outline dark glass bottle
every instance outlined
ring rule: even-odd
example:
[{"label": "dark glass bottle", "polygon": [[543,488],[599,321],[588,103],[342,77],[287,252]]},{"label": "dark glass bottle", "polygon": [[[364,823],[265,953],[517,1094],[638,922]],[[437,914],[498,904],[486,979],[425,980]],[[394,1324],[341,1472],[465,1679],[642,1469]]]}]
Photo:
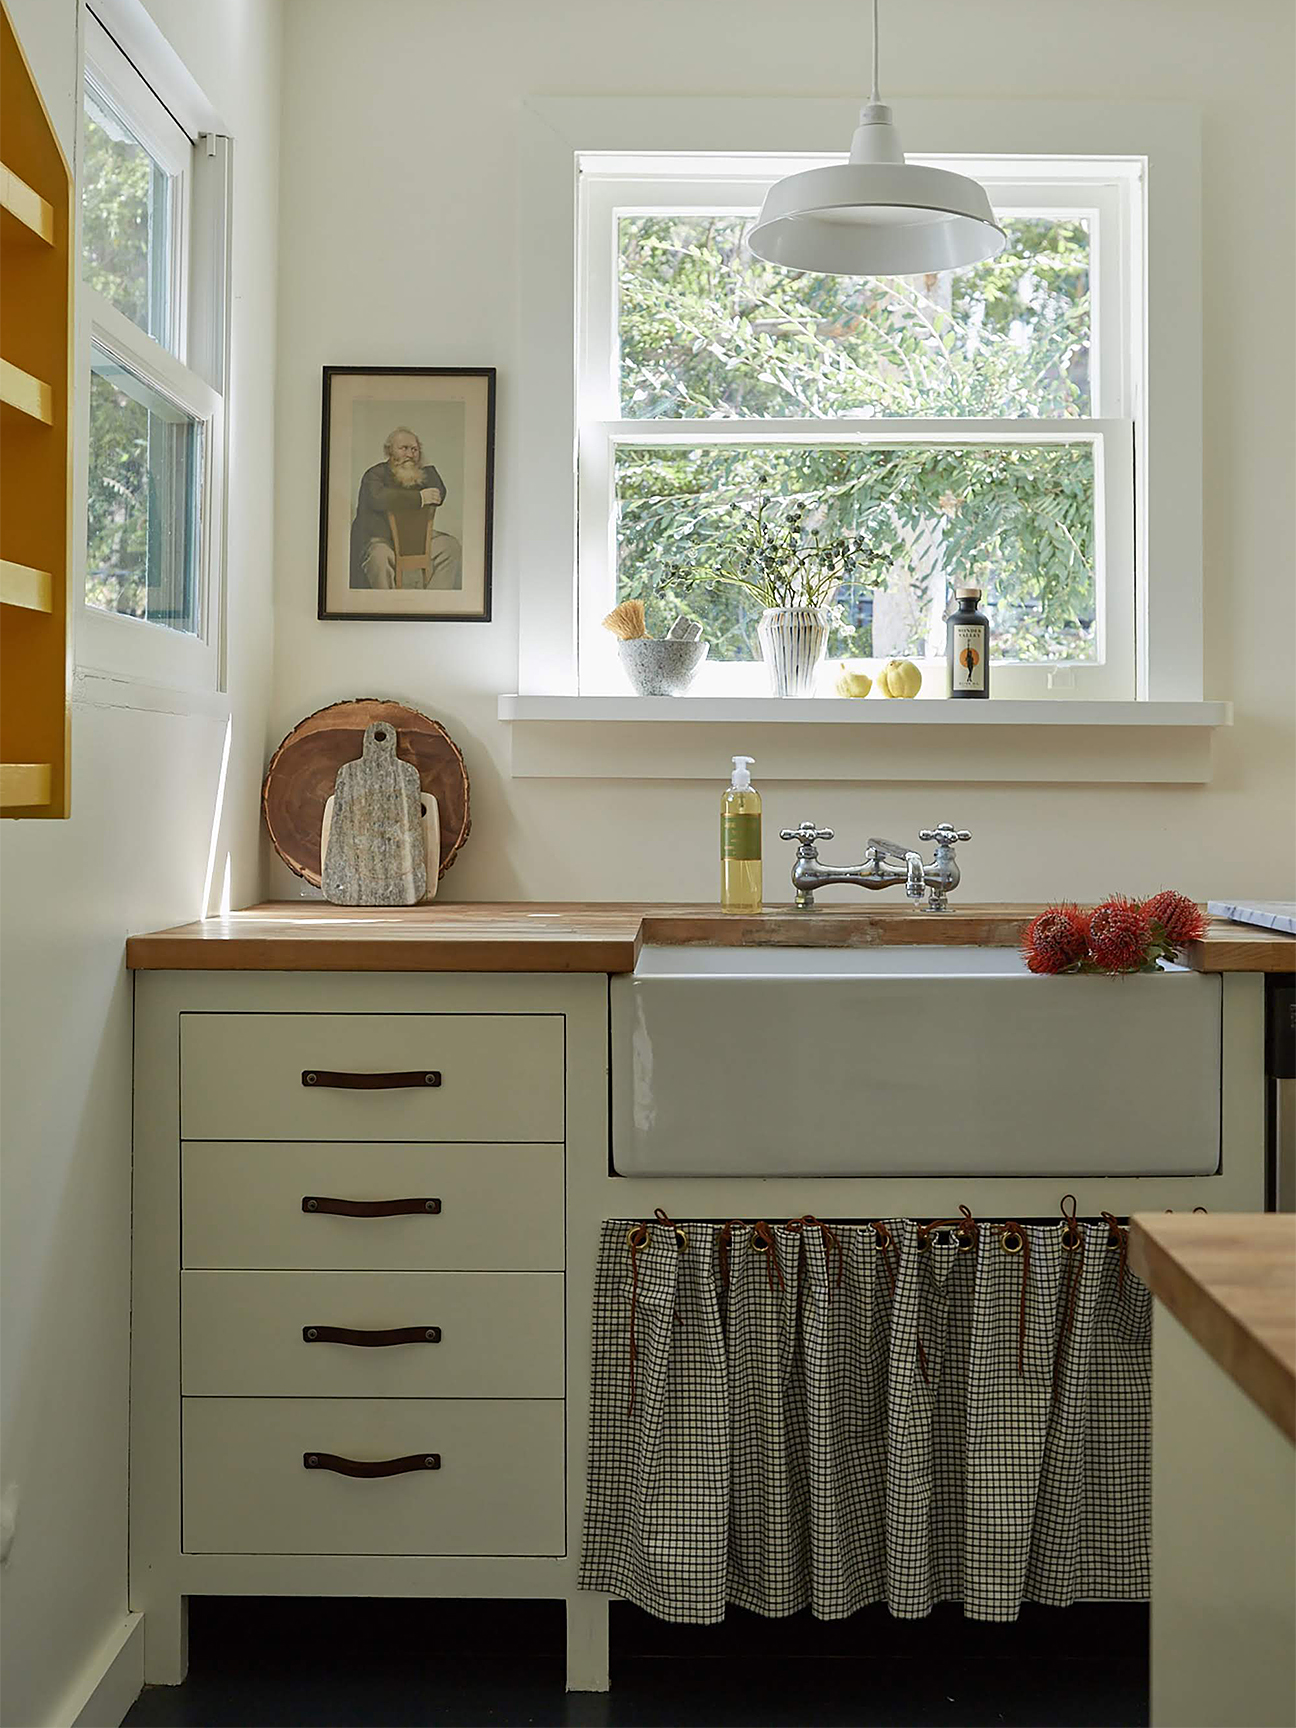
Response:
[{"label": "dark glass bottle", "polygon": [[968,586],[956,588],[957,607],[947,619],[947,655],[950,697],[961,699],[988,699],[990,692],[990,626],[988,616],[979,609],[980,588]]}]

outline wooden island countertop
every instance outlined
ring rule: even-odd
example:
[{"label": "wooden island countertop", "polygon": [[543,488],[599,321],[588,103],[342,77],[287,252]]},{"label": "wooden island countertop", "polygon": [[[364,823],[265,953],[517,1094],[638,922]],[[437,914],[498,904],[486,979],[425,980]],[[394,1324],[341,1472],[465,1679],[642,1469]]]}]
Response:
[{"label": "wooden island countertop", "polygon": [[[903,944],[1015,946],[1024,925],[1041,907],[1024,904],[953,905],[944,915],[914,910],[906,905],[830,905],[800,914],[789,906],[770,906],[755,914],[724,914],[716,906],[657,903],[446,903],[404,908],[353,908],[306,900],[270,903],[127,939],[126,960],[132,970],[158,970],[622,973],[632,971],[643,943],[679,945],[860,947]],[[1187,951],[1186,963],[1203,972],[1296,971],[1296,939],[1267,930],[1213,919],[1206,937]]]},{"label": "wooden island countertop", "polygon": [[1289,1214],[1168,1214],[1136,1214],[1131,1221],[1130,1264],[1153,1293],[1215,1362],[1288,1437],[1296,1442],[1296,1217]]}]

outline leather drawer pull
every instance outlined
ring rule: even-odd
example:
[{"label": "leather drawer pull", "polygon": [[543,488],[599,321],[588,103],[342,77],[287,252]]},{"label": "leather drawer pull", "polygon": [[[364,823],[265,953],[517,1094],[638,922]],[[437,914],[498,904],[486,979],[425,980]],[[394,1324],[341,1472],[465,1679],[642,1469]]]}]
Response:
[{"label": "leather drawer pull", "polygon": [[443,1080],[439,1071],[356,1072],[313,1070],[303,1070],[301,1077],[303,1086],[342,1089],[366,1090],[439,1088]]},{"label": "leather drawer pull", "polygon": [[416,1326],[385,1329],[357,1329],[323,1325],[302,1327],[302,1337],[305,1342],[328,1342],[361,1347],[382,1347],[420,1343],[435,1344],[441,1342],[441,1328]]},{"label": "leather drawer pull", "polygon": [[306,1452],[303,1456],[304,1467],[308,1469],[321,1469],[356,1478],[375,1478],[388,1477],[423,1470],[439,1470],[441,1466],[440,1454],[422,1454],[408,1455],[392,1459],[371,1461],[356,1460],[328,1453]]},{"label": "leather drawer pull", "polygon": [[403,1198],[387,1200],[363,1201],[321,1196],[304,1196],[301,1203],[303,1212],[328,1214],[361,1218],[424,1214],[439,1214],[443,1208],[440,1198]]}]

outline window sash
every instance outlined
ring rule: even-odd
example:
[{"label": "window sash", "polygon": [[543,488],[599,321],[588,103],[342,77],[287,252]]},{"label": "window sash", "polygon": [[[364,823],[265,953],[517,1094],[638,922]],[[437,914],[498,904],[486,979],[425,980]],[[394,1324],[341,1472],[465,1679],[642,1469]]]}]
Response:
[{"label": "window sash", "polygon": [[[981,176],[996,209],[1011,215],[1061,214],[1090,217],[1090,272],[1092,412],[1095,417],[1132,418],[1136,415],[1141,335],[1134,309],[1139,301],[1135,264],[1139,253],[1134,176],[1112,165],[1102,177],[1088,164],[1071,164],[1072,175],[1064,178],[1062,163],[1047,164],[1058,179],[1007,177],[988,172]],[[775,178],[767,172],[744,183],[696,176],[674,180],[659,177],[604,178],[582,172],[580,186],[577,422],[614,419],[620,414],[618,219],[622,216],[684,213],[756,217],[765,191]],[[956,164],[964,173],[991,166],[958,160]],[[909,158],[939,166],[949,158]],[[798,166],[818,165],[809,158]]]},{"label": "window sash", "polygon": [[[621,420],[596,422],[581,427],[578,444],[578,651],[581,694],[625,694],[626,685],[613,640],[600,622],[615,602],[616,561],[615,454],[618,445],[696,447],[705,445],[887,449],[908,443],[955,449],[981,443],[996,446],[1085,442],[1094,446],[1096,656],[1093,662],[994,663],[995,692],[1003,697],[1129,700],[1135,696],[1136,630],[1133,427],[1129,421],[1089,419],[991,420],[851,420]],[[766,693],[764,669],[759,663],[706,663],[691,689],[697,694]],[[923,661],[925,692],[944,695],[944,660]]]},{"label": "window sash", "polygon": [[[76,659],[79,670],[181,692],[214,692],[223,688],[225,615],[224,570],[226,427],[224,397],[228,360],[229,255],[231,140],[207,133],[197,145],[91,12],[87,11],[83,84],[106,99],[171,177],[172,218],[168,267],[171,315],[166,346],[154,339],[79,276],[78,287],[78,376],[86,381],[80,407],[82,430],[76,477],[80,504],[76,548],[81,598],[77,622]],[[202,425],[197,565],[194,573],[199,629],[192,634],[155,621],[107,612],[85,602],[87,536],[89,379],[92,347],[96,345]],[[84,137],[84,101],[78,122]]]},{"label": "window sash", "polygon": [[91,12],[86,12],[86,84],[120,116],[136,139],[168,175],[167,259],[161,282],[166,302],[166,348],[183,358],[188,346],[188,270],[192,142]]},{"label": "window sash", "polygon": [[77,659],[82,668],[128,675],[144,682],[185,689],[208,690],[216,688],[221,634],[220,577],[222,566],[224,448],[224,414],[222,397],[104,298],[83,284],[89,328],[86,363],[88,377],[91,346],[103,351],[201,425],[197,559],[194,574],[198,629],[190,633],[156,621],[108,612],[85,602],[85,511],[81,530],[82,606]]}]

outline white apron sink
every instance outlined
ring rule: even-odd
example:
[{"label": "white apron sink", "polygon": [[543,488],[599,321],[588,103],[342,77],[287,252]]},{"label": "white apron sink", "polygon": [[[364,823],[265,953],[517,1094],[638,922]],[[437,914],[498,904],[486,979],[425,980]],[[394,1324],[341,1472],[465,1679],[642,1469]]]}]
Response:
[{"label": "white apron sink", "polygon": [[1222,980],[1180,968],[1126,978],[1033,976],[1011,949],[924,945],[848,949],[644,947],[634,973],[611,979],[613,1158],[618,1173],[637,1176],[946,1176],[1205,1175],[1219,1166]]}]

